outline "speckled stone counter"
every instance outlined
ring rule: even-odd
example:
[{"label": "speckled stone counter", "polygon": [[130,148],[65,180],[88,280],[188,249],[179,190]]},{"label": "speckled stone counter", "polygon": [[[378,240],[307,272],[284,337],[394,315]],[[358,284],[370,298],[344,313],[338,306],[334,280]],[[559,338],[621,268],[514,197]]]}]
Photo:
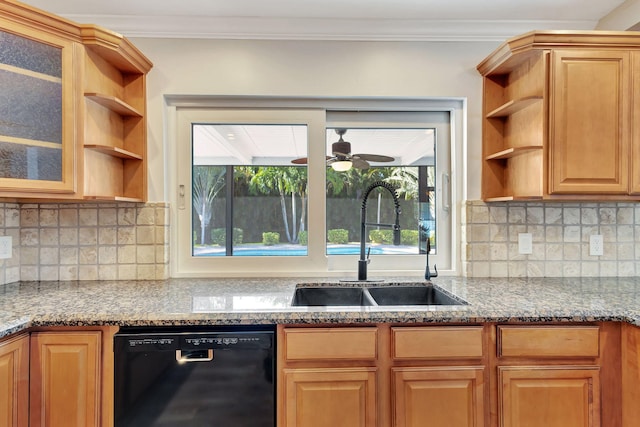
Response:
[{"label": "speckled stone counter", "polygon": [[[238,324],[289,323],[374,323],[383,322],[416,323],[481,322],[622,321],[640,325],[640,278],[602,278],[470,279],[450,277],[440,277],[433,280],[433,284],[466,301],[467,305],[445,306],[294,307],[290,306],[296,283],[324,283],[330,285],[340,284],[338,279],[298,278],[238,279],[174,279],[159,281],[23,282],[0,286],[0,337],[34,326],[113,325]],[[388,284],[420,281],[408,277],[384,280]]]}]

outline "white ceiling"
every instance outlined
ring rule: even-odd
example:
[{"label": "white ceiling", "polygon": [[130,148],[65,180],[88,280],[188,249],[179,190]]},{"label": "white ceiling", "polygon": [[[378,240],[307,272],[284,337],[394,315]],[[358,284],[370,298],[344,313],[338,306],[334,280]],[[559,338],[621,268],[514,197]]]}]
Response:
[{"label": "white ceiling", "polygon": [[[193,126],[193,160],[195,165],[288,165],[292,159],[307,156],[307,128],[303,125],[248,125],[226,124],[205,124]],[[374,154],[390,156],[396,159],[392,162],[383,164],[372,162],[374,166],[417,165],[433,165],[434,147],[434,130],[429,128],[419,129],[379,129],[348,129],[343,139],[351,143],[351,154]],[[332,144],[340,138],[333,129],[327,129],[326,136],[327,156],[332,156]]]},{"label": "white ceiling", "polygon": [[25,3],[65,17],[77,22],[97,24],[131,37],[150,37],[333,40],[487,40],[498,41],[531,30],[559,29],[568,30],[594,30],[601,19],[623,4],[625,0],[181,0],[26,0]]}]

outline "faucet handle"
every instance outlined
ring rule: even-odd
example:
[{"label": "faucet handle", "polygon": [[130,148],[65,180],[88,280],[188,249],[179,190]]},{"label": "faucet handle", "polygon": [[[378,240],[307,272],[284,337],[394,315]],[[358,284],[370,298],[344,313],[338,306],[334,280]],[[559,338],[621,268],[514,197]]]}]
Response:
[{"label": "faucet handle", "polygon": [[366,259],[366,263],[369,264],[371,260],[370,259],[370,255],[371,247],[368,247]]}]

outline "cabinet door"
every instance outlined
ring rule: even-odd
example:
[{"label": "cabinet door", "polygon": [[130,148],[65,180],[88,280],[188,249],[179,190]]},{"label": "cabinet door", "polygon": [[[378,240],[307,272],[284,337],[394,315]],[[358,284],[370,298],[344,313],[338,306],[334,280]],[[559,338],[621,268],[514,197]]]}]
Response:
[{"label": "cabinet door", "polygon": [[640,427],[640,400],[640,360],[640,328],[629,324],[622,324],[622,402],[623,426],[628,427]]},{"label": "cabinet door", "polygon": [[31,381],[30,400],[31,426],[62,427],[88,427],[99,426],[99,403],[101,382],[100,373],[101,331],[89,331],[87,332],[49,332],[33,333],[31,343]]},{"label": "cabinet door", "polygon": [[19,337],[0,343],[0,427],[27,427],[28,423],[29,357],[29,338],[27,334]]},{"label": "cabinet door", "polygon": [[600,392],[598,368],[561,366],[563,367],[499,367],[499,383],[500,427],[600,427]]},{"label": "cabinet door", "polygon": [[394,427],[481,427],[485,425],[484,394],[484,367],[435,367],[431,368],[393,368],[394,392]]},{"label": "cabinet door", "polygon": [[574,50],[558,50],[553,52],[550,123],[549,170],[549,194],[595,194],[627,194],[629,189],[630,126],[629,122],[630,104],[629,92],[630,84],[630,53],[623,51]]},{"label": "cabinet door", "polygon": [[633,80],[632,99],[631,103],[632,107],[632,153],[631,157],[632,161],[631,186],[631,194],[640,194],[640,52],[632,52],[632,72]]},{"label": "cabinet door", "polygon": [[286,427],[375,427],[377,415],[376,400],[376,379],[375,368],[319,368],[315,369],[284,369],[285,390],[284,415]]},{"label": "cabinet door", "polygon": [[76,187],[75,174],[75,131],[78,99],[74,83],[77,73],[74,68],[73,58],[78,54],[79,45],[48,31],[44,25],[38,30],[0,17],[0,42],[4,48],[0,51],[0,138],[0,194],[29,197],[34,195],[74,193]]}]

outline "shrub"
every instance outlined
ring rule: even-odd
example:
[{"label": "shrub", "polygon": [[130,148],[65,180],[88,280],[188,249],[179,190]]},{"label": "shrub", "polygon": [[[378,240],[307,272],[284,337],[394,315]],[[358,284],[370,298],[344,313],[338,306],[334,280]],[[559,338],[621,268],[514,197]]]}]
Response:
[{"label": "shrub", "polygon": [[418,243],[419,231],[417,230],[401,230],[401,244],[404,245],[416,246]]},{"label": "shrub", "polygon": [[262,235],[262,239],[263,237],[262,243],[267,246],[274,245],[280,242],[280,234],[277,232],[263,232]]},{"label": "shrub", "polygon": [[328,242],[334,244],[345,244],[349,242],[349,237],[348,230],[344,229],[329,229],[328,232]]},{"label": "shrub", "polygon": [[370,230],[369,234],[369,238],[371,242],[376,243],[393,244],[393,230],[389,230],[385,229],[386,230]]},{"label": "shrub", "polygon": [[306,231],[300,231],[298,235],[298,241],[300,245],[305,245],[305,247],[308,243],[308,231],[304,230]]},{"label": "shrub", "polygon": [[[217,228],[211,230],[211,239],[213,244],[217,244],[222,246],[226,245],[226,228]],[[243,229],[239,228],[233,228],[233,244],[236,245],[243,243]]]}]

